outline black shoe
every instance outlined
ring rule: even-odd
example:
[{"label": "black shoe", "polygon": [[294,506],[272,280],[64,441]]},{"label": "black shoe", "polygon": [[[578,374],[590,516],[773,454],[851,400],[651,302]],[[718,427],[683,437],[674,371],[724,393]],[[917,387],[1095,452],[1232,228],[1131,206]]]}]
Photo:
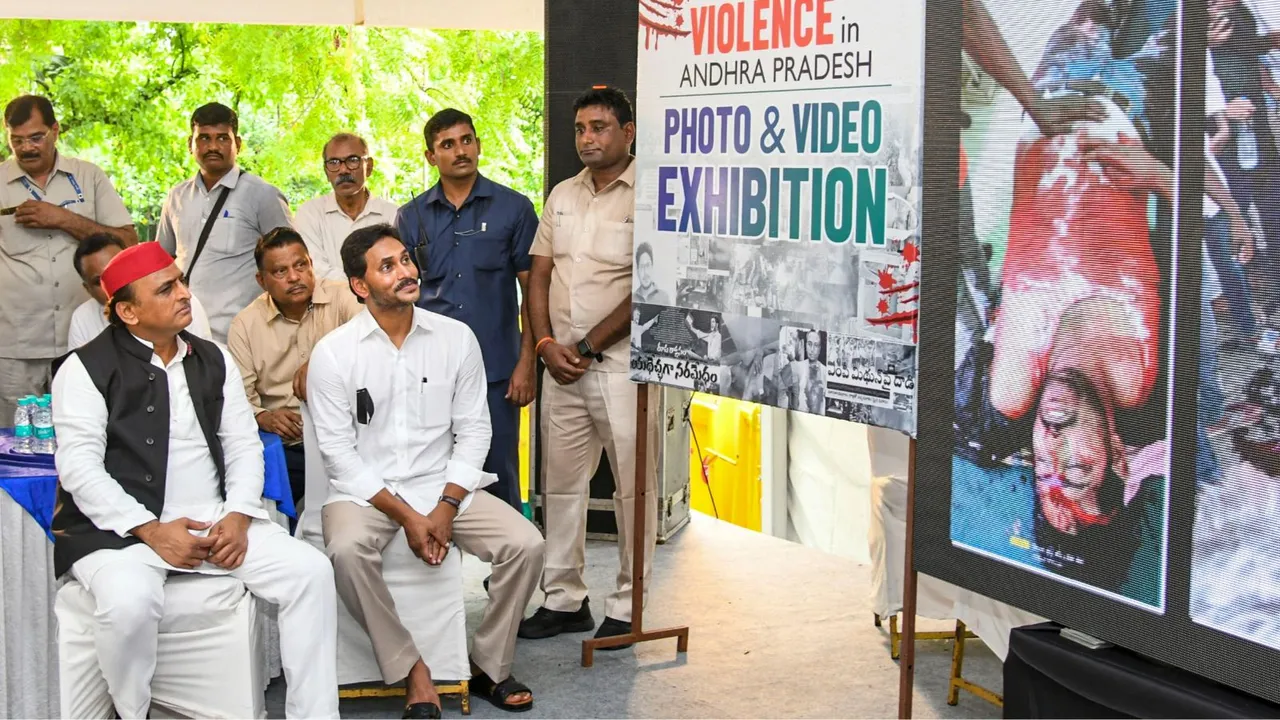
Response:
[{"label": "black shoe", "polygon": [[[632,628],[631,623],[610,618],[606,616],[595,635],[597,639],[629,634]],[[602,651],[609,651],[620,650],[632,647],[633,643],[597,648]]]},{"label": "black shoe", "polygon": [[518,632],[518,637],[526,639],[538,639],[549,638],[567,632],[587,632],[596,627],[589,608],[589,600],[585,597],[579,610],[572,612],[556,611],[543,607],[539,608],[534,615],[521,621]]},{"label": "black shoe", "polygon": [[405,708],[402,718],[416,720],[420,719],[425,720],[434,720],[442,717],[441,707],[433,703],[422,702],[409,705]]}]

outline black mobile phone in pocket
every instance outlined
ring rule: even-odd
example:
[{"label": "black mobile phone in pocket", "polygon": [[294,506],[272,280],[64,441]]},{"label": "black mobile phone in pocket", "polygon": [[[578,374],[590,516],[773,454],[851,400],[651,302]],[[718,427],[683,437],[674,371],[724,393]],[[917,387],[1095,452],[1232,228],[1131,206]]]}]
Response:
[{"label": "black mobile phone in pocket", "polygon": [[356,399],[356,404],[357,420],[359,424],[365,425],[369,424],[374,414],[374,404],[368,389],[362,388],[357,390]]}]

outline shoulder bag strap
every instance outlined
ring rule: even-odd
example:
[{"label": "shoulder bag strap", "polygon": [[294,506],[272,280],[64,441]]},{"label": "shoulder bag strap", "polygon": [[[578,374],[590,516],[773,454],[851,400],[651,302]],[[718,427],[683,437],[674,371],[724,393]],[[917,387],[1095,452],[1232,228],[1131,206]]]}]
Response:
[{"label": "shoulder bag strap", "polygon": [[224,186],[203,226],[196,248],[185,271],[185,282],[189,284],[193,268],[201,255],[209,237],[211,230],[221,211],[230,192],[230,188]]}]

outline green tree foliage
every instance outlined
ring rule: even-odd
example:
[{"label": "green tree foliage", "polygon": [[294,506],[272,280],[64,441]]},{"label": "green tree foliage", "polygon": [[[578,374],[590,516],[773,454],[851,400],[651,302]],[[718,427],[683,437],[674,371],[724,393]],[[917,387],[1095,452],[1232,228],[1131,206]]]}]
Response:
[{"label": "green tree foliage", "polygon": [[279,187],[294,207],[328,190],[319,153],[333,133],[352,130],[368,139],[375,162],[372,190],[401,204],[436,181],[423,156],[422,126],[432,113],[450,105],[473,115],[482,145],[482,172],[524,193],[541,208],[542,165],[543,43],[538,34],[386,28],[137,23],[4,20],[0,30],[0,101],[25,93],[46,94],[53,102],[63,129],[61,151],[102,165],[130,208],[144,238],[152,235],[167,190],[197,171],[187,147],[189,114],[203,102],[220,101],[238,111],[244,144],[241,165]]}]

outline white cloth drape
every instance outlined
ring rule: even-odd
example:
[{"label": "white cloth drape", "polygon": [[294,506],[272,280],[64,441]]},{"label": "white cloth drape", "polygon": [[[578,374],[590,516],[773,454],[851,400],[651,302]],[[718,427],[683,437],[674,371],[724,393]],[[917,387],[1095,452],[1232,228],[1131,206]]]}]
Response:
[{"label": "white cloth drape", "polygon": [[0,717],[59,717],[57,673],[58,666],[53,615],[54,584],[52,576],[53,547],[47,536],[33,518],[5,492],[0,491]]}]

